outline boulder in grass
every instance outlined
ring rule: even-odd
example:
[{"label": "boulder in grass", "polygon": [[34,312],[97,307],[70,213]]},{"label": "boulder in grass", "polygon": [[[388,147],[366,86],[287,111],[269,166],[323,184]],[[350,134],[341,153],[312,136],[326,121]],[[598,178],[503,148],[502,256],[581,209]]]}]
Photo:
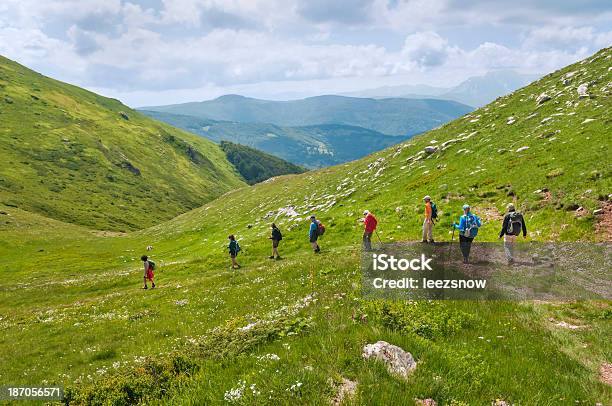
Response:
[{"label": "boulder in grass", "polygon": [[577,92],[580,98],[585,98],[589,97],[588,90],[588,84],[586,83],[582,83],[584,84],[579,85],[577,89]]},{"label": "boulder in grass", "polygon": [[366,359],[376,359],[385,363],[390,373],[406,378],[416,369],[417,364],[412,355],[401,348],[384,341],[379,341],[373,344],[369,344],[365,345],[362,352],[362,356]]},{"label": "boulder in grass", "polygon": [[524,151],[530,148],[528,147],[530,146],[524,146],[519,148],[515,151],[518,152],[516,153]]},{"label": "boulder in grass", "polygon": [[129,120],[129,118],[128,114],[122,111],[118,113],[120,114],[120,116],[125,120]]},{"label": "boulder in grass", "polygon": [[547,101],[551,99],[551,98],[548,94],[544,93],[541,93],[536,99],[537,106],[538,105],[540,105]]},{"label": "boulder in grass", "polygon": [[436,152],[438,148],[437,146],[433,146],[429,145],[431,146],[426,146],[424,149],[425,152],[429,154],[432,154]]}]

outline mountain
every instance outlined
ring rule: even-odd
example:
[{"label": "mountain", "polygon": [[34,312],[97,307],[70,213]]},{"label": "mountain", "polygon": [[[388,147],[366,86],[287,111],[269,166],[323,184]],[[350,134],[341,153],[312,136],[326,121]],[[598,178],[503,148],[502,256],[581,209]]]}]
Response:
[{"label": "mountain", "polygon": [[221,141],[220,146],[225,153],[229,161],[235,166],[238,171],[249,184],[255,184],[273,177],[288,174],[297,174],[305,172],[305,169],[294,164],[292,164],[274,156],[246,146],[225,141]]},{"label": "mountain", "polygon": [[471,111],[470,107],[457,102],[428,99],[403,99],[397,98],[380,100],[338,96],[319,96],[299,100],[281,101],[262,100],[235,95],[226,95],[213,100],[164,106],[143,107],[144,110],[193,116],[199,118],[246,123],[268,123],[280,126],[302,126],[326,124],[339,124],[362,127],[390,135],[413,135],[431,129]]},{"label": "mountain", "polygon": [[391,85],[368,89],[342,93],[343,96],[380,99],[391,98],[409,98],[413,99],[426,98],[435,98],[451,90],[451,88],[438,87],[421,84],[415,85]]},{"label": "mountain", "polygon": [[471,78],[463,82],[457,86],[439,96],[442,98],[459,101],[472,106],[482,106],[492,101],[501,96],[516,90],[526,85],[532,81],[540,77],[540,75],[534,75],[520,74],[513,71],[506,70],[502,71],[495,71],[489,72],[485,75]]},{"label": "mountain", "polygon": [[[17,385],[46,381],[66,387],[64,404],[282,404],[329,404],[344,392],[346,402],[363,405],[404,405],[416,399],[432,399],[439,405],[502,405],[611,404],[610,388],[606,383],[612,327],[609,282],[612,203],[612,171],[610,165],[611,47],[552,74],[450,123],[357,161],[296,175],[289,175],[231,191],[197,209],[147,229],[122,236],[104,236],[18,208],[0,205],[0,293],[2,379]],[[582,289],[599,292],[603,300],[387,300],[364,295],[361,243],[363,209],[371,210],[378,218],[377,236],[384,242],[406,244],[420,240],[424,194],[432,195],[440,214],[433,233],[439,245],[419,245],[427,253],[441,247],[448,256],[460,259],[456,233],[449,230],[467,202],[483,221],[473,252],[488,244],[497,254],[463,266],[469,273],[483,263],[508,278],[570,295]],[[511,200],[523,214],[527,225],[526,265],[506,266],[498,235],[505,206]],[[408,351],[417,364],[407,379],[394,373],[382,362],[364,359],[364,345],[384,341]],[[547,263],[551,258],[530,255],[540,247],[559,250],[559,262],[590,262],[597,274],[578,266],[569,274],[556,274],[558,267],[537,267],[538,260]],[[157,289],[141,290],[142,266],[138,256],[147,251],[157,263]],[[308,241],[309,216],[314,213],[327,227],[320,254],[312,254]],[[279,249],[284,260],[270,260],[270,222],[278,224],[284,234]],[[226,236],[232,232],[240,240],[239,270],[230,270]]]},{"label": "mountain", "polygon": [[194,208],[230,190],[243,184],[221,149],[212,142],[153,120],[127,107],[119,102],[43,76],[1,56],[0,58],[0,202],[54,218],[99,229],[130,230],[145,228]]},{"label": "mountain", "polygon": [[409,137],[391,136],[361,127],[335,124],[328,124],[297,127],[283,127],[271,124],[261,123],[248,123],[212,120],[183,115],[142,110],[143,114],[207,138],[216,142],[229,141],[252,147],[276,156],[295,164],[310,168],[323,167],[342,163],[361,158],[369,154],[402,141]]},{"label": "mountain", "polygon": [[355,92],[345,93],[346,96],[379,98],[423,98],[427,97],[439,99],[452,100],[471,106],[480,107],[502,96],[518,89],[539,78],[542,75],[528,74],[523,74],[510,70],[489,71],[484,76],[476,76],[468,79],[456,86],[448,88],[423,85],[411,85],[387,86]]}]

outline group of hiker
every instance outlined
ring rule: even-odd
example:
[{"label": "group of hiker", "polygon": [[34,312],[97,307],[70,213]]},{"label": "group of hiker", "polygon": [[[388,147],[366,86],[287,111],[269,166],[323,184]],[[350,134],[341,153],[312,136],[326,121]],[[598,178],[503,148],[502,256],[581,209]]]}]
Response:
[{"label": "group of hiker", "polygon": [[[457,229],[459,233],[459,244],[464,263],[468,263],[473,240],[477,235],[482,223],[479,217],[471,212],[471,205],[463,204],[463,212],[458,223],[452,222],[453,234],[452,232],[451,243],[454,239],[454,233]],[[509,265],[514,261],[514,244],[518,236],[522,233],[525,238],[527,234],[526,225],[522,214],[516,211],[514,204],[510,203],[507,206],[507,213],[504,217],[501,230],[498,238],[504,238],[504,250]],[[438,217],[438,208],[429,195],[423,198],[424,204],[424,219],[422,227],[422,243],[435,243],[433,236],[433,229]],[[369,252],[372,248],[372,236],[376,231],[378,224],[376,217],[368,210],[364,210],[362,220],[364,225],[363,240],[363,249]],[[321,249],[318,243],[319,237],[325,233],[325,225],[313,215],[310,218],[308,237],[314,253],[319,254]],[[270,238],[272,245],[272,255],[268,258],[281,260],[278,249],[282,237],[282,233],[275,223],[272,222]],[[231,259],[231,269],[237,269],[241,267],[236,258],[241,250],[240,245],[233,234],[228,236],[229,243],[227,248]],[[155,289],[154,276],[155,263],[144,254],[141,258],[144,265],[144,289],[148,289],[147,281],[151,281],[151,287]]]},{"label": "group of hiker", "polygon": [[[454,239],[454,234],[455,230],[459,230],[459,244],[464,263],[469,263],[469,259],[472,243],[482,225],[481,219],[476,215],[472,213],[470,205],[464,204],[462,208],[463,212],[459,219],[458,223],[452,222],[453,233],[451,239],[451,243]],[[507,204],[507,213],[504,217],[501,230],[499,234],[499,238],[504,238],[504,249],[507,262],[510,264],[514,262],[514,244],[518,236],[522,233],[525,239],[527,235],[527,231],[525,221],[521,213],[517,212],[513,203]],[[422,227],[422,243],[435,243],[433,236],[433,228],[438,217],[438,210],[436,204],[432,201],[431,197],[428,195],[423,198],[424,203],[424,219]],[[371,242],[371,238],[377,227],[377,221],[373,214],[365,209],[364,216],[363,250],[369,251],[372,249]]]}]

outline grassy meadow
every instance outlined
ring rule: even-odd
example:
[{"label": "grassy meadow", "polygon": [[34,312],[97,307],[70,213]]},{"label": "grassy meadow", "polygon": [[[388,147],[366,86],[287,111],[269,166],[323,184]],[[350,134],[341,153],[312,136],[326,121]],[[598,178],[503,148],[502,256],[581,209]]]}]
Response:
[{"label": "grassy meadow", "polygon": [[[356,392],[345,404],[413,404],[416,399],[434,398],[440,405],[488,405],[499,400],[518,405],[612,404],[612,389],[600,380],[599,367],[612,361],[610,302],[383,302],[364,299],[360,293],[361,212],[369,208],[378,218],[382,241],[420,240],[423,195],[429,194],[438,205],[441,217],[433,232],[438,241],[450,241],[450,224],[457,219],[466,201],[484,221],[478,240],[496,241],[505,204],[512,200],[525,215],[531,240],[610,242],[603,215],[593,213],[599,209],[610,211],[610,48],[582,62],[564,69],[453,122],[361,160],[300,175],[285,176],[229,192],[202,207],[143,230],[127,233],[99,232],[0,203],[0,366],[0,382],[29,385],[58,384],[67,386],[67,404],[329,404],[343,378],[357,382]],[[419,365],[407,381],[389,374],[384,365],[361,358],[363,345],[383,339],[412,353]],[[307,240],[308,216],[314,212],[327,226],[320,255],[312,254]],[[142,290],[141,255],[148,252],[158,265],[156,290]],[[231,272],[226,248],[228,234],[235,233],[244,251],[238,257],[243,269]],[[280,261],[270,261],[269,224],[274,220],[283,232]],[[576,87],[587,81],[591,97],[579,98]],[[552,98],[539,105],[535,100],[544,91]],[[559,327],[561,320],[580,329]],[[425,146],[435,146],[433,153],[425,153]]]}]

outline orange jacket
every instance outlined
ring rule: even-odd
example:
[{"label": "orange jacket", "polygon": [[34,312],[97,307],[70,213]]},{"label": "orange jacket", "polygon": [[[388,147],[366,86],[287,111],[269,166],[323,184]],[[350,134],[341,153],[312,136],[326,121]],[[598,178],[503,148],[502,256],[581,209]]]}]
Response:
[{"label": "orange jacket", "polygon": [[431,202],[426,202],[425,205],[425,218],[430,219],[431,219],[432,215],[432,213]]}]

